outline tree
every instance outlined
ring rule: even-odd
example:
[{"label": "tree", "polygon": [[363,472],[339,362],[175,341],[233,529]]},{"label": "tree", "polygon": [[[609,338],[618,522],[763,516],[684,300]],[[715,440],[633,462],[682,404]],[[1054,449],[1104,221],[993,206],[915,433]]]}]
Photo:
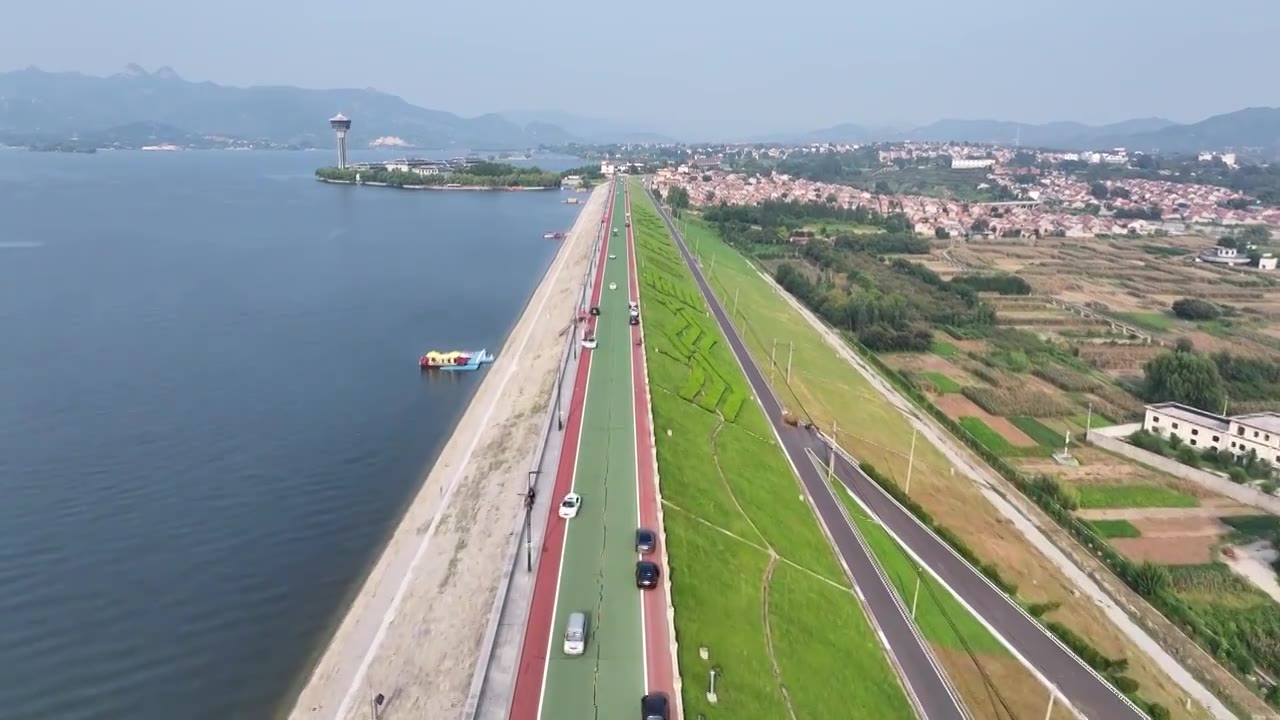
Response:
[{"label": "tree", "polygon": [[887,195],[893,194],[892,189],[886,180],[882,180],[875,182],[874,191],[876,194]]},{"label": "tree", "polygon": [[935,230],[935,237],[938,239],[944,239],[942,240],[950,239],[950,234],[948,230],[942,227],[936,227]]},{"label": "tree", "polygon": [[1107,185],[1101,181],[1095,182],[1090,186],[1090,194],[1095,198],[1099,200],[1104,200],[1108,198],[1109,192]]},{"label": "tree", "polygon": [[1198,298],[1182,298],[1172,303],[1171,308],[1177,317],[1188,320],[1209,320],[1221,316],[1221,310],[1214,304]]},{"label": "tree", "polygon": [[1270,241],[1271,237],[1270,231],[1263,225],[1249,225],[1240,231],[1239,236],[1240,240],[1247,244],[1264,244]]},{"label": "tree", "polygon": [[1209,358],[1195,353],[1181,352],[1165,352],[1148,361],[1144,366],[1144,397],[1151,402],[1178,402],[1211,412],[1221,412],[1226,396],[1225,385],[1215,363]]},{"label": "tree", "polygon": [[990,227],[989,221],[984,218],[978,218],[971,224],[970,229],[972,232],[979,233],[985,233]]},{"label": "tree", "polygon": [[1179,337],[1175,344],[1175,351],[1177,352],[1190,353],[1194,351],[1194,343],[1189,337]]},{"label": "tree", "polygon": [[1227,235],[1219,238],[1217,242],[1217,246],[1220,247],[1232,249],[1239,249],[1239,242],[1237,238],[1231,235]]},{"label": "tree", "polygon": [[683,187],[677,186],[671,188],[667,194],[667,202],[672,209],[678,211],[689,207],[690,201],[688,191]]}]

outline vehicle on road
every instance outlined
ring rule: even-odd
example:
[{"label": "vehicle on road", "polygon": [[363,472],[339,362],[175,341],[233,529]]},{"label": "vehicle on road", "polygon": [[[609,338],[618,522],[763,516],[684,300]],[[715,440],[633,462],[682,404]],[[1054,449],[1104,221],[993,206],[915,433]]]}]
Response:
[{"label": "vehicle on road", "polygon": [[665,693],[658,692],[655,692],[644,695],[641,699],[641,716],[643,720],[669,720],[669,699]]},{"label": "vehicle on road", "polygon": [[572,612],[567,620],[562,652],[570,656],[578,656],[584,654],[587,638],[587,617],[585,612]]},{"label": "vehicle on road", "polygon": [[636,564],[635,573],[636,587],[643,589],[650,589],[656,587],[660,578],[660,569],[656,562],[649,561],[638,561]]},{"label": "vehicle on road", "polygon": [[628,321],[630,325],[635,326],[639,325],[639,315],[630,315]]},{"label": "vehicle on road", "polygon": [[649,554],[655,550],[657,537],[653,530],[645,528],[640,528],[636,530],[636,551],[641,554]]},{"label": "vehicle on road", "polygon": [[599,316],[601,313],[601,309],[597,306],[592,305],[589,310],[589,314],[593,316]]},{"label": "vehicle on road", "polygon": [[560,517],[566,519],[572,519],[576,517],[580,508],[582,501],[581,496],[576,493],[570,492],[565,496],[560,505],[558,512]]},{"label": "vehicle on road", "polygon": [[616,228],[614,228],[612,232],[614,236],[618,234],[618,229]]}]

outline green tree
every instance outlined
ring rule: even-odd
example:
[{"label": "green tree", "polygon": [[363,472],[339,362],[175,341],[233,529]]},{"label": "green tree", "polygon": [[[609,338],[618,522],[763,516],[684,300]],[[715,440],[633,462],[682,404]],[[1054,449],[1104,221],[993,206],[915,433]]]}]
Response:
[{"label": "green tree", "polygon": [[876,194],[887,195],[893,194],[893,190],[886,180],[882,180],[875,182],[874,191]]},{"label": "green tree", "polygon": [[1226,397],[1225,385],[1215,363],[1210,358],[1191,352],[1165,352],[1148,361],[1144,366],[1144,397],[1151,402],[1174,401],[1212,412],[1220,412]]},{"label": "green tree", "polygon": [[1094,182],[1090,187],[1090,194],[1095,198],[1099,200],[1106,200],[1109,196],[1109,191],[1106,183],[1100,182]]},{"label": "green tree", "polygon": [[1175,315],[1180,318],[1190,320],[1209,320],[1221,316],[1221,310],[1214,304],[1198,298],[1182,298],[1172,303],[1171,308]]}]

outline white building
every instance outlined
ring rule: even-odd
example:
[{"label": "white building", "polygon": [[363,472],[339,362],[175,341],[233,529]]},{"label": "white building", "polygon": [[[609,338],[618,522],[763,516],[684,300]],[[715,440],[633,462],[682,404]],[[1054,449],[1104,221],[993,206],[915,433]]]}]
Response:
[{"label": "white building", "polygon": [[1277,270],[1277,259],[1278,258],[1268,253],[1259,258],[1258,267],[1262,270]]},{"label": "white building", "polygon": [[564,188],[575,188],[579,187],[583,184],[583,180],[582,176],[576,175],[568,175],[563,178],[561,186]]},{"label": "white building", "polygon": [[990,167],[995,164],[995,160],[991,158],[970,158],[952,157],[950,163],[950,169],[978,169]]},{"label": "white building", "polygon": [[602,160],[600,164],[600,170],[601,174],[607,177],[612,177],[615,173],[616,170],[614,165],[607,160]]},{"label": "white building", "polygon": [[1219,246],[1215,246],[1201,250],[1196,261],[1224,265],[1240,266],[1248,264],[1250,261],[1247,255],[1242,254],[1235,248],[1231,248]]},{"label": "white building", "polygon": [[1176,436],[1197,450],[1209,448],[1216,450],[1226,449],[1238,457],[1248,455],[1250,451],[1256,452],[1259,458],[1275,466],[1280,466],[1280,413],[1271,412],[1255,413],[1231,417],[1214,414],[1177,403],[1170,402],[1146,406],[1143,429],[1166,438]]}]

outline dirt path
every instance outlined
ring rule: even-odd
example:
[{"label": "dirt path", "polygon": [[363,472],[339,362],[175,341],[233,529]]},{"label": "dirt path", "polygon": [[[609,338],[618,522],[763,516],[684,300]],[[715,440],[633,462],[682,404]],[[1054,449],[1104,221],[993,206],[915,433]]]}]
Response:
[{"label": "dirt path", "polygon": [[777,565],[778,556],[770,549],[768,562],[761,582],[762,616],[766,643],[774,677],[787,708],[789,717],[793,720],[797,720],[790,696],[782,677],[776,657],[769,615],[770,597],[770,587],[774,571]]},{"label": "dirt path", "polygon": [[526,488],[526,470],[541,439],[543,424],[564,342],[561,332],[573,311],[608,194],[607,185],[594,191],[462,418],[312,672],[289,716],[290,720],[351,720],[368,718],[371,694],[381,693],[387,696],[380,717],[390,720],[413,717],[454,717],[464,704],[501,577],[506,571],[504,553],[522,508],[517,496]]}]

